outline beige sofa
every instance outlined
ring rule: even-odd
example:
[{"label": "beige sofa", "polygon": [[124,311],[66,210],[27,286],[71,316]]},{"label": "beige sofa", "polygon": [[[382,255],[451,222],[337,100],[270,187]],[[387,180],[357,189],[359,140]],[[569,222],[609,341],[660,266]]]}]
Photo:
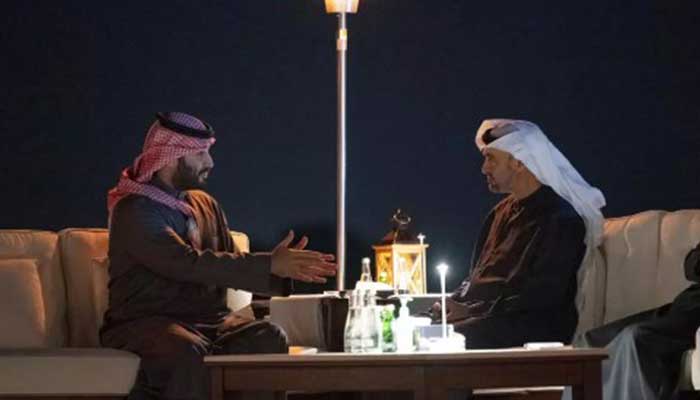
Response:
[{"label": "beige sofa", "polygon": [[[700,241],[700,210],[683,210],[671,212],[653,210],[624,217],[606,219],[603,242],[592,259],[588,260],[589,273],[583,288],[585,303],[580,315],[579,332],[643,311],[661,306],[673,300],[675,296],[692,283],[686,280],[684,273],[684,258]],[[686,353],[683,363],[683,373],[681,377],[681,387],[691,390],[700,390],[700,356],[693,350]]]},{"label": "beige sofa", "polygon": [[[33,230],[0,230],[0,320],[3,326],[0,330],[0,397],[56,396],[61,397],[124,397],[133,385],[140,359],[131,353],[99,347],[98,332],[107,303],[107,284],[108,276],[106,259],[108,236],[107,229],[72,229],[57,232]],[[250,301],[250,293],[229,291],[229,306],[237,310]],[[237,247],[246,253],[250,247],[246,234],[231,232]]]}]

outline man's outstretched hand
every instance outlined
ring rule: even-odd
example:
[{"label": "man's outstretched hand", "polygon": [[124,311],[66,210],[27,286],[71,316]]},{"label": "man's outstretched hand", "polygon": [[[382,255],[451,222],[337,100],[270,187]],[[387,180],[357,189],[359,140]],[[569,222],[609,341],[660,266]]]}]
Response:
[{"label": "man's outstretched hand", "polygon": [[290,278],[306,282],[323,283],[327,281],[326,277],[331,276],[335,276],[337,267],[332,254],[324,254],[316,251],[304,250],[309,241],[306,236],[302,237],[297,244],[291,247],[290,246],[294,238],[294,232],[290,231],[286,237],[271,251],[271,273],[283,278]]}]

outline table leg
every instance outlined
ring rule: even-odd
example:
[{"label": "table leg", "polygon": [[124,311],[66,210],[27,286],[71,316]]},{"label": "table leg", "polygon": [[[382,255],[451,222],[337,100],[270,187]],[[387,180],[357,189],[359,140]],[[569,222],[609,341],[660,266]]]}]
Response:
[{"label": "table leg", "polygon": [[[423,392],[424,397],[421,398],[421,400],[425,399],[426,400],[449,400],[449,390],[445,387],[438,385],[429,385]],[[416,396],[414,399],[415,400],[420,399]],[[419,393],[416,391],[416,395]]]},{"label": "table leg", "polygon": [[209,369],[211,386],[210,385],[211,396],[211,400],[223,400],[223,371],[221,367],[214,367]]},{"label": "table leg", "polygon": [[287,399],[287,395],[286,391],[275,391],[273,395],[274,399],[275,400],[285,400]]},{"label": "table leg", "polygon": [[595,361],[593,362],[586,362],[583,366],[583,381],[581,384],[572,386],[572,400],[602,400],[602,382],[601,361]]},{"label": "table leg", "polygon": [[414,389],[413,394],[413,400],[429,400],[430,398],[426,393],[425,388],[423,387],[419,387]]}]

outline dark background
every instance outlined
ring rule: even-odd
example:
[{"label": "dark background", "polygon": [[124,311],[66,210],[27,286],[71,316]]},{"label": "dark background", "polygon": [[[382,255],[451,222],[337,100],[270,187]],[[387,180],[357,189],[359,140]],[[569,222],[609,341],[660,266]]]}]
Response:
[{"label": "dark background", "polygon": [[[537,122],[590,183],[602,189],[608,199],[605,216],[619,216],[649,209],[700,208],[699,128],[700,124],[700,2],[692,0],[557,2],[434,0],[362,0],[359,14],[350,17],[347,209],[349,284],[359,276],[359,261],[390,228],[388,220],[398,206],[414,217],[414,229],[428,235],[429,289],[438,289],[434,266],[441,260],[453,265],[448,285],[453,288],[464,274],[481,220],[499,197],[489,194],[480,170],[481,157],[473,143],[474,132],[484,117],[524,118]],[[311,247],[335,252],[335,17],[325,14],[322,0],[150,1],[109,2],[45,1],[5,1],[1,16],[0,181],[3,187],[0,221],[1,228],[57,229],[106,225],[105,193],[137,154],[154,111],[189,111],[211,123],[218,132],[210,190],[227,211],[232,228],[249,233],[255,250],[271,248],[289,227],[311,235]]]}]

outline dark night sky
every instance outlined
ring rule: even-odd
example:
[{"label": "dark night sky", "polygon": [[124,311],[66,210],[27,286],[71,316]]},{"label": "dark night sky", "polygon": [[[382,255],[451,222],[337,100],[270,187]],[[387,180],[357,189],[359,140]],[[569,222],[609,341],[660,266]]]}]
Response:
[{"label": "dark night sky", "polygon": [[[551,2],[436,0],[362,0],[359,14],[349,18],[350,30],[348,120],[348,228],[350,279],[359,276],[359,261],[389,228],[388,219],[398,206],[414,217],[415,229],[428,235],[430,269],[442,259],[455,267],[448,286],[454,286],[464,273],[481,220],[499,197],[489,194],[479,170],[481,158],[472,141],[480,120],[490,117],[524,118],[537,122],[588,181],[602,189],[607,198],[606,216],[622,216],[647,209],[700,208],[700,136],[700,1],[635,1]],[[212,123],[218,134],[210,192],[225,206],[232,227],[250,234],[255,249],[269,249],[289,227],[310,234],[312,246],[333,253],[335,240],[335,18],[324,13],[321,0],[140,1],[104,2],[9,1],[4,4],[1,22],[2,68],[0,131],[5,145],[0,148],[0,171],[5,189],[0,214],[0,227],[57,229],[106,225],[105,193],[115,183],[120,170],[137,155],[154,111],[188,111]],[[431,289],[438,287],[435,274],[429,271]]]}]

